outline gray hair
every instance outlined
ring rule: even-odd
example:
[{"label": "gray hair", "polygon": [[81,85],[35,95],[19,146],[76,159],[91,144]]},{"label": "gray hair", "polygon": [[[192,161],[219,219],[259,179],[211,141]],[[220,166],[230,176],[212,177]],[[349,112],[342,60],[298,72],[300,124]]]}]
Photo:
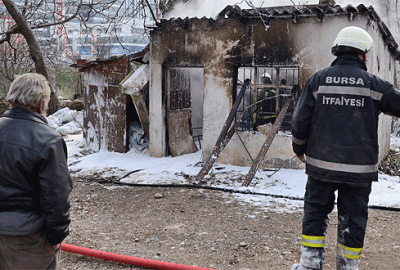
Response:
[{"label": "gray hair", "polygon": [[7,95],[6,100],[10,103],[11,107],[16,108],[16,107],[29,109],[35,111],[39,108],[42,101],[46,101],[45,104],[50,99],[51,89],[48,80],[42,75],[35,73],[27,73],[25,74],[16,76],[10,87],[9,91]]}]

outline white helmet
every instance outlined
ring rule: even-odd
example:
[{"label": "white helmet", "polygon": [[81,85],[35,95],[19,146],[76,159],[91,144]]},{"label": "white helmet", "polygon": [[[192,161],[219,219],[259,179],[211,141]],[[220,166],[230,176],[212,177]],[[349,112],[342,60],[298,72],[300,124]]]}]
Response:
[{"label": "white helmet", "polygon": [[371,48],[373,44],[373,40],[371,36],[367,32],[361,28],[354,26],[344,27],[338,34],[332,46],[332,54],[337,55],[343,53],[359,53],[364,54],[368,52]]},{"label": "white helmet", "polygon": [[262,77],[266,77],[270,79],[271,79],[271,75],[267,72],[264,72],[262,76]]},{"label": "white helmet", "polygon": [[272,79],[271,75],[267,72],[265,72],[261,77],[261,79],[262,83],[266,84],[270,84]]}]

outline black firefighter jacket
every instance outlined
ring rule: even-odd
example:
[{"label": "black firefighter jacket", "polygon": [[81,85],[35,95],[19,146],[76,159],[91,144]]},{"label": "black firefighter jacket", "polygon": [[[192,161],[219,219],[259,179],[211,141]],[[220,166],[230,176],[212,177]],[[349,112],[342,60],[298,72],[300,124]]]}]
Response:
[{"label": "black firefighter jacket", "polygon": [[400,92],[394,89],[390,83],[382,80],[375,76],[368,73],[365,63],[356,56],[348,55],[343,55],[336,58],[331,66],[316,73],[307,81],[299,100],[292,119],[293,131],[293,150],[297,155],[306,154],[306,173],[310,176],[319,180],[364,185],[378,179],[378,116],[380,112],[391,114],[400,117]]},{"label": "black firefighter jacket", "polygon": [[69,195],[72,189],[72,184],[67,165],[67,150],[63,137],[47,125],[46,119],[37,113],[22,109],[12,109],[5,112],[0,118],[0,235],[26,235],[42,231],[51,245],[55,245],[62,242],[69,232],[68,228],[70,223],[69,208],[70,210]]}]

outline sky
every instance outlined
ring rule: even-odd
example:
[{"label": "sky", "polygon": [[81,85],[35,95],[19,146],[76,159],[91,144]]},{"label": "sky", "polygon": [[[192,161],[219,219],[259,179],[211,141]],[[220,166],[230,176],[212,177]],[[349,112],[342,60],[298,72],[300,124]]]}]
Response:
[{"label": "sky", "polygon": [[[98,179],[112,177],[118,179],[130,172],[140,170],[120,180],[125,183],[148,184],[188,184],[187,176],[195,176],[202,168],[197,164],[201,161],[201,152],[175,157],[153,158],[147,152],[139,153],[132,151],[124,154],[120,153],[102,151],[86,155],[82,152],[87,152],[82,146],[82,132],[77,133],[76,127],[81,124],[72,122],[61,124],[63,134],[72,133],[65,137],[68,149],[68,162],[70,170],[77,176],[87,176]],[[241,180],[248,172],[250,168],[215,163],[211,172],[216,174],[211,181],[206,175],[207,186],[215,187],[240,192],[246,191],[259,194],[283,196],[284,198],[276,198],[272,196],[233,193],[229,195],[244,203],[250,203],[267,210],[274,211],[302,211],[302,199],[304,194],[307,177],[304,170],[298,170],[282,168],[270,177],[273,171],[263,171],[257,172],[249,187],[241,187]],[[400,178],[387,175],[379,174],[379,181],[373,183],[369,206],[400,207]],[[400,138],[392,136],[390,148],[400,150]],[[65,117],[68,112],[64,110],[59,116]],[[115,186],[112,188],[131,188],[124,186]],[[54,124],[56,117],[49,116]],[[71,111],[72,116],[77,112]],[[298,198],[294,200],[285,198]]]}]

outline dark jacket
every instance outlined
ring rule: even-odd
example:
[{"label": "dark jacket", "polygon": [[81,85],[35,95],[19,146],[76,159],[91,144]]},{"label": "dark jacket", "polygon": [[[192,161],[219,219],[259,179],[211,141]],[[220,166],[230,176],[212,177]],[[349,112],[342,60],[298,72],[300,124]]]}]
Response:
[{"label": "dark jacket", "polygon": [[59,244],[68,235],[70,220],[69,213],[70,205],[68,197],[72,189],[72,184],[67,165],[67,150],[64,140],[58,133],[48,126],[45,118],[37,113],[22,109],[12,109],[5,112],[0,118],[0,235],[25,235],[43,231],[51,245]]},{"label": "dark jacket", "polygon": [[382,80],[375,76],[368,73],[364,62],[356,56],[350,55],[338,56],[331,66],[316,73],[308,80],[301,95],[293,116],[293,150],[297,155],[306,154],[306,173],[310,176],[320,180],[358,184],[365,184],[378,179],[378,116],[380,112],[389,113],[395,116],[400,117],[400,92],[396,91],[390,83]]}]

